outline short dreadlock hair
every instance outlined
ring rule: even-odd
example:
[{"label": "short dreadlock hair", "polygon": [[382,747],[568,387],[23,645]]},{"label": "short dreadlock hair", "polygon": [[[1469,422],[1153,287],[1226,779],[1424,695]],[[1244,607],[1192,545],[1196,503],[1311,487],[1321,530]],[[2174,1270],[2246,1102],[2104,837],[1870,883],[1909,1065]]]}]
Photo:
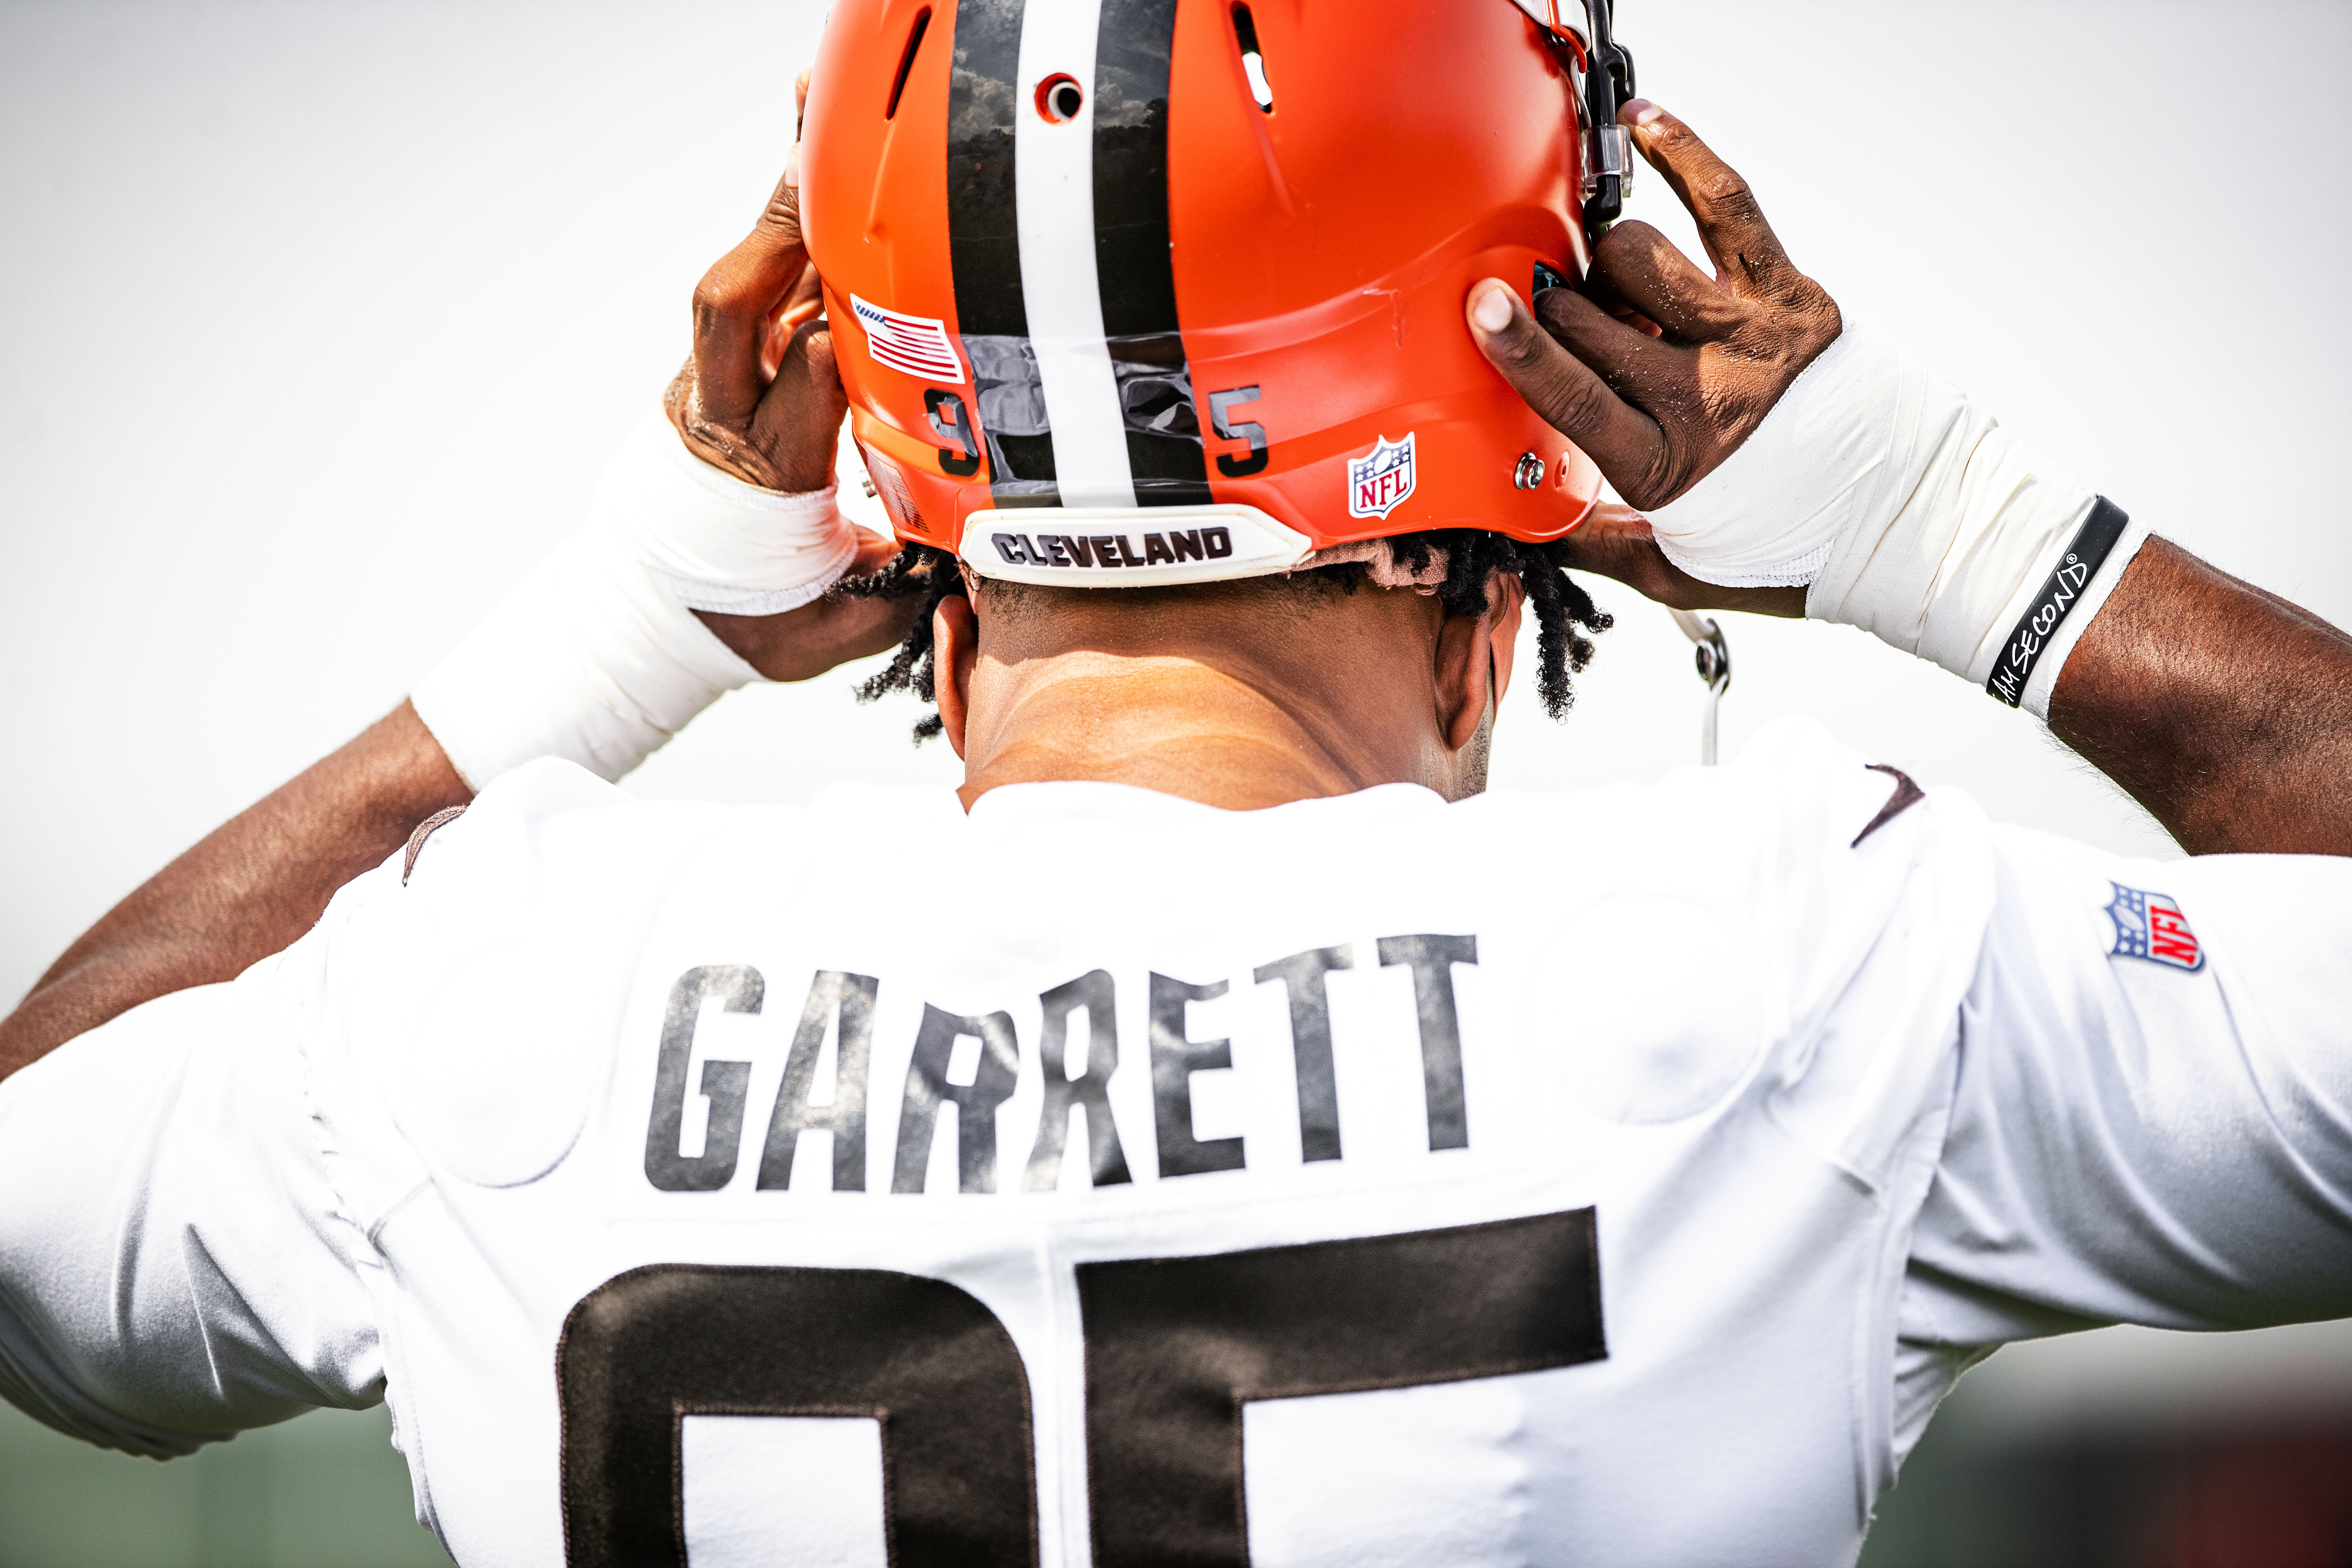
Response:
[{"label": "short dreadlock hair", "polygon": [[[1562,565],[1566,542],[1531,543],[1487,531],[1453,528],[1390,538],[1396,563],[1409,574],[1423,574],[1443,551],[1446,574],[1433,593],[1449,613],[1471,617],[1486,612],[1488,576],[1498,570],[1519,577],[1538,627],[1538,692],[1549,716],[1562,721],[1574,702],[1570,677],[1584,670],[1595,649],[1588,635],[1608,631],[1613,623]],[[835,591],[847,597],[920,600],[917,615],[891,663],[856,689],[860,701],[873,701],[893,691],[910,691],[924,703],[937,702],[931,613],[942,600],[967,592],[957,557],[932,546],[908,542],[884,568],[868,575],[843,579]],[[1290,581],[1353,595],[1370,576],[1369,564],[1354,561],[1294,573]],[[913,726],[917,743],[943,732],[943,720],[933,710]],[[1114,591],[1143,595],[1156,590],[1139,587]]]}]

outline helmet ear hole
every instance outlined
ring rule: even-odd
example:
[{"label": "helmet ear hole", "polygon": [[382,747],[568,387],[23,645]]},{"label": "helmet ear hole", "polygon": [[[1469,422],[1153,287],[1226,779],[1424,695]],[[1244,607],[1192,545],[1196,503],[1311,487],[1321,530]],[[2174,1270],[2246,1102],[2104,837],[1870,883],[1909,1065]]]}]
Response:
[{"label": "helmet ear hole", "polygon": [[1035,105],[1040,115],[1050,123],[1065,123],[1076,119],[1084,107],[1084,94],[1079,83],[1066,73],[1055,73],[1039,83],[1035,95]]}]

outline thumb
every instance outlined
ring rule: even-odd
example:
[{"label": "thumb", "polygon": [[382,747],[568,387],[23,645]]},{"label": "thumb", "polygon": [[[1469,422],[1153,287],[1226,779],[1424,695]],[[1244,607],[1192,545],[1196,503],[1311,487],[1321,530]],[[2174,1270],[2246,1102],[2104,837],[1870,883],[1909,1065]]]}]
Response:
[{"label": "thumb", "polygon": [[787,156],[782,185],[792,189],[797,195],[800,181],[801,146],[804,128],[806,105],[812,73],[804,69],[798,74],[795,84],[795,141]]},{"label": "thumb", "polygon": [[[1654,467],[1664,439],[1654,420],[1624,403],[1593,370],[1547,332],[1507,285],[1491,278],[1473,286],[1465,305],[1470,332],[1484,354],[1546,423],[1580,447],[1615,482],[1626,483]],[[1582,297],[1557,289],[1547,294],[1547,310],[1559,299],[1597,314],[1597,308]]]}]

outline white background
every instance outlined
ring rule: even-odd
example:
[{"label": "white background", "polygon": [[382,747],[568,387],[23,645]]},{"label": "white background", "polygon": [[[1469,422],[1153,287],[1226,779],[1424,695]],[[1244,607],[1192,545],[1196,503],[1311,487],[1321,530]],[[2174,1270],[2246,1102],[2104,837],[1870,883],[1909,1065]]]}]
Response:
[{"label": "white background", "polygon": [[[605,455],[682,359],[690,286],[756,216],[791,140],[792,74],[809,58],[820,14],[814,4],[200,4],[0,5],[0,1005],[19,994],[77,931],[191,840],[387,710],[531,560],[575,525]],[[2340,623],[2352,618],[2341,459],[2352,402],[2352,298],[2340,283],[2352,161],[2352,9],[2333,4],[1631,2],[1621,23],[1650,94],[1686,117],[1750,178],[1800,266],[2126,508],[2202,554]],[[1773,714],[1804,710],[1927,783],[1964,785],[2001,816],[2137,853],[2175,854],[2151,822],[2027,721],[1942,673],[1842,628],[1735,619],[1726,752]],[[953,756],[908,747],[909,701],[857,709],[842,677],[730,697],[631,781],[645,794],[800,800],[832,778],[954,781]],[[1496,784],[1546,788],[1651,778],[1693,755],[1700,688],[1665,615],[1603,584],[1620,616],[1564,730],[1515,691],[1496,742]],[[1556,846],[1528,874],[1573,875],[1578,837],[1608,825],[1566,804]],[[1654,176],[1640,184],[1631,211],[1685,237],[1687,226]]]}]

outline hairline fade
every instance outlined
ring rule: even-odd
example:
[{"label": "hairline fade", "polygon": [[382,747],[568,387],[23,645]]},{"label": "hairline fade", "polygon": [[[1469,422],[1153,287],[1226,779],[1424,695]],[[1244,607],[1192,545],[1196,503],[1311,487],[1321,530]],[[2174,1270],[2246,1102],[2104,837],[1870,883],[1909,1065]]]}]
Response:
[{"label": "hairline fade", "polygon": [[[1574,702],[1570,678],[1586,668],[1595,650],[1588,634],[1606,632],[1613,623],[1560,563],[1566,542],[1531,543],[1484,530],[1454,529],[1391,536],[1387,540],[1399,563],[1411,573],[1424,572],[1443,550],[1446,574],[1433,591],[1449,614],[1474,616],[1488,608],[1487,579],[1498,570],[1519,577],[1538,626],[1538,691],[1546,711],[1556,721],[1563,720]],[[928,704],[937,700],[931,613],[945,598],[967,595],[962,566],[954,555],[931,546],[909,542],[877,573],[842,580],[830,592],[851,598],[920,599],[917,614],[891,664],[856,687],[857,699],[868,702],[904,689]],[[1161,600],[1194,596],[1224,585],[1213,584],[1104,590],[1041,588],[986,579],[981,592],[1014,617],[1034,608],[1045,594],[1112,592]],[[1355,594],[1370,573],[1365,563],[1352,562],[1241,582],[1253,585],[1278,584],[1300,595]],[[943,731],[943,721],[935,710],[916,721],[913,738],[918,744]]]}]

